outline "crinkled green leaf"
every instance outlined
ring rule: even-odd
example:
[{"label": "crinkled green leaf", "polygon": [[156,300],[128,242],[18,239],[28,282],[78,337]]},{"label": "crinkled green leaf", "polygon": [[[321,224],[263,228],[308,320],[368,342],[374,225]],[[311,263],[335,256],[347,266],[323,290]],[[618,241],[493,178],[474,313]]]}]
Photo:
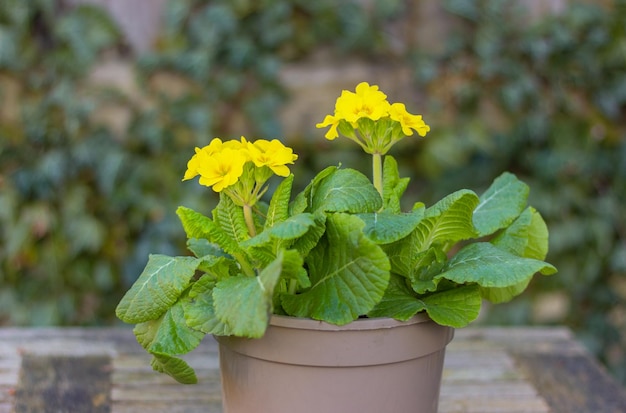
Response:
[{"label": "crinkled green leaf", "polygon": [[515,285],[507,287],[499,288],[491,287],[493,288],[485,287],[481,287],[480,290],[481,296],[485,299],[493,303],[501,303],[510,301],[510,300],[523,292],[528,286],[532,278],[529,278]]},{"label": "crinkled green leaf", "polygon": [[281,273],[282,267],[282,255],[279,255],[273,263],[268,266],[256,277],[240,276],[232,277],[218,282],[213,290],[213,297],[215,312],[219,319],[228,326],[233,335],[255,338],[263,336],[268,324],[272,308],[272,301],[273,291]]},{"label": "crinkled green leaf", "polygon": [[458,241],[468,239],[476,236],[477,234],[472,221],[472,214],[479,201],[475,193],[468,190],[460,190],[449,195],[441,200],[431,207],[427,208],[423,218],[418,225],[415,231],[417,236],[416,241],[417,252],[422,251],[428,248],[433,244],[452,245]]},{"label": "crinkled green leaf", "polygon": [[298,284],[300,288],[307,288],[311,286],[310,280],[306,271],[303,267],[304,261],[300,253],[296,250],[284,250],[283,265],[281,277],[287,280],[295,280]]},{"label": "crinkled green leaf", "polygon": [[410,281],[411,288],[418,294],[423,294],[430,291],[431,292],[436,290],[440,279],[435,277],[440,274],[447,261],[446,255],[439,247],[432,247],[427,250],[420,253],[413,259],[413,269],[409,272],[408,277]]},{"label": "crinkled green leaf", "polygon": [[394,243],[383,246],[391,262],[392,271],[408,277],[413,273],[418,264],[417,260],[421,253],[428,250],[432,246],[442,249],[446,249],[457,241],[470,238],[476,235],[472,222],[472,212],[478,201],[477,197],[472,191],[462,190],[452,194],[426,210],[423,217],[410,235]]},{"label": "crinkled green leaf", "polygon": [[381,301],[377,303],[373,310],[368,313],[368,317],[390,317],[398,320],[405,321],[409,319],[419,312],[425,310],[425,306],[422,300],[418,299],[413,291],[407,285],[405,278],[395,274],[391,274],[389,284]]},{"label": "crinkled green leaf", "polygon": [[267,228],[259,234],[240,244],[245,248],[254,246],[255,247],[267,245],[274,239],[283,241],[292,240],[302,236],[315,224],[312,214],[308,213],[301,213],[290,217],[283,221],[276,223],[273,227]]},{"label": "crinkled green leaf", "polygon": [[409,184],[410,180],[409,178],[400,178],[399,176],[397,162],[392,156],[386,155],[384,160],[383,173],[383,209],[390,212],[395,213],[401,212],[401,198]]},{"label": "crinkled green leaf", "polygon": [[540,214],[533,207],[528,207],[513,223],[494,238],[491,242],[495,245],[512,253],[524,257],[542,260],[546,257],[548,250],[548,229]]},{"label": "crinkled green leaf", "polygon": [[205,334],[226,335],[231,335],[230,328],[216,316],[215,311],[212,293],[216,283],[212,278],[204,276],[200,278],[191,288],[187,297],[182,302],[184,312],[185,320],[188,326]]},{"label": "crinkled green leaf", "polygon": [[187,362],[177,357],[161,354],[153,354],[153,358],[151,362],[151,365],[154,370],[158,372],[167,374],[182,384],[195,384],[198,382],[197,377],[194,371],[187,363]]},{"label": "crinkled green leaf", "polygon": [[283,307],[288,314],[301,317],[307,317],[340,325],[351,322],[359,316],[368,313],[383,296],[389,280],[389,262],[386,255],[381,248],[362,233],[364,223],[356,216],[338,213],[329,215],[326,224],[326,234],[310,253],[306,260],[312,285],[310,289],[300,294],[294,295],[286,294],[282,296]]},{"label": "crinkled green leaf", "polygon": [[304,190],[296,195],[293,201],[290,205],[290,214],[295,215],[307,211],[311,211],[312,198],[312,194],[316,192],[318,186],[325,178],[335,173],[339,168],[335,166],[331,166],[324,169],[317,174],[305,188]]},{"label": "crinkled green leaf", "polygon": [[426,310],[431,319],[439,324],[456,328],[464,327],[477,318],[480,311],[482,300],[478,286],[474,285],[466,285],[432,294],[427,296],[422,299]]},{"label": "crinkled green leaf", "polygon": [[278,223],[287,219],[289,215],[289,205],[294,177],[295,175],[291,174],[281,182],[273,193],[266,216],[265,229],[272,227]]},{"label": "crinkled green leaf", "polygon": [[201,258],[207,256],[217,256],[230,257],[219,246],[215,244],[210,242],[206,239],[202,238],[192,238],[187,240],[187,247],[196,257]]},{"label": "crinkled green leaf", "polygon": [[504,228],[513,222],[516,218],[525,208],[530,188],[511,173],[505,172],[496,179],[480,198],[480,202],[474,211],[474,224],[480,236],[490,235],[499,229]]},{"label": "crinkled green leaf", "polygon": [[311,210],[314,211],[318,210],[328,212],[343,212],[358,213],[378,211],[382,205],[382,200],[378,192],[367,177],[360,172],[352,169],[339,169],[334,172],[320,181],[319,184],[311,194]]},{"label": "crinkled green leaf", "polygon": [[292,249],[296,249],[303,257],[306,257],[312,249],[316,247],[320,238],[324,235],[326,228],[326,214],[322,212],[318,212],[313,215],[314,225],[311,226],[306,233],[299,238],[295,240],[291,247]]},{"label": "crinkled green leaf", "polygon": [[238,244],[250,238],[242,207],[236,205],[228,195],[220,195],[220,201],[213,211],[214,220],[227,235]]},{"label": "crinkled green leaf", "polygon": [[163,255],[150,255],[147,265],[137,280],[124,296],[116,308],[116,314],[120,320],[129,323],[137,323],[158,318],[178,300],[181,294],[189,285],[199,263],[198,258],[188,257],[171,257]]},{"label": "crinkled green leaf", "polygon": [[436,277],[447,279],[460,284],[467,283],[476,283],[483,287],[494,287],[499,288],[515,286],[529,279],[537,272],[547,275],[555,273],[556,268],[545,262],[538,260],[516,256],[487,242],[479,242],[464,247],[450,260],[444,271]]},{"label": "crinkled green leaf", "polygon": [[213,220],[191,209],[182,206],[177,208],[176,212],[181,221],[188,238],[204,238],[217,245],[227,253],[234,256],[239,255],[243,252],[235,240],[230,236],[217,224]]},{"label": "crinkled green leaf", "polygon": [[138,341],[148,352],[173,355],[185,354],[197,347],[205,334],[199,331],[192,329],[186,325],[182,302],[180,301],[173,306],[160,318],[137,324],[133,330]]},{"label": "crinkled green leaf", "polygon": [[389,244],[399,240],[409,235],[417,226],[424,215],[424,208],[413,211],[409,213],[404,213],[376,212],[358,215],[365,223],[364,232],[369,238],[379,244]]}]

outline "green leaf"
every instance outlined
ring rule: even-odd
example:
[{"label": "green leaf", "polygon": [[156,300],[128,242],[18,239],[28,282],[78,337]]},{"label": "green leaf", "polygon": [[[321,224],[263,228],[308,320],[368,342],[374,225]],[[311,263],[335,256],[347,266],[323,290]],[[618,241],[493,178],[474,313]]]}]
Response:
[{"label": "green leaf", "polygon": [[187,247],[196,257],[201,258],[207,256],[214,256],[218,257],[221,256],[226,257],[230,257],[219,246],[210,242],[204,238],[192,238],[187,240]]},{"label": "green leaf", "polygon": [[418,299],[413,291],[407,286],[405,278],[395,274],[391,274],[389,284],[382,299],[368,314],[369,317],[391,317],[398,320],[405,321],[409,319],[419,312],[425,310],[425,305],[422,300]]},{"label": "green leaf", "polygon": [[289,205],[294,177],[292,173],[280,183],[272,196],[268,210],[266,215],[266,219],[264,228],[267,229],[287,219],[289,215]]},{"label": "green leaf", "polygon": [[422,299],[428,314],[432,320],[439,324],[456,328],[464,327],[477,318],[480,311],[482,301],[479,289],[476,285],[466,285],[460,287],[435,293]]},{"label": "green leaf", "polygon": [[120,320],[129,323],[137,323],[158,318],[170,308],[179,298],[182,292],[189,286],[191,279],[194,275],[199,263],[198,258],[188,257],[171,257],[163,255],[150,255],[147,265],[137,280],[124,296],[116,308],[116,314]]},{"label": "green leaf", "polygon": [[475,237],[477,234],[472,221],[472,213],[479,201],[475,193],[468,190],[460,190],[449,195],[438,202],[430,208],[426,209],[424,217],[416,228],[418,252],[427,249],[433,244],[451,245],[459,241]]},{"label": "green leaf", "polygon": [[520,257],[512,254],[486,242],[479,242],[464,247],[451,259],[443,272],[436,277],[444,278],[460,284],[467,283],[476,283],[483,287],[495,287],[499,288],[515,286],[529,279],[537,272],[547,275],[555,273],[557,269],[545,262],[533,259]]},{"label": "green leaf", "polygon": [[512,224],[494,238],[491,242],[500,248],[523,257],[544,260],[548,251],[548,229],[540,214],[533,207],[528,207]]},{"label": "green leaf", "polygon": [[284,310],[290,315],[321,320],[340,325],[349,323],[361,315],[368,313],[383,296],[389,280],[389,262],[386,255],[381,248],[362,233],[364,223],[356,216],[339,213],[329,215],[326,224],[326,234],[320,241],[317,247],[312,250],[306,260],[312,285],[310,289],[298,295],[285,294],[281,297]]},{"label": "green leaf", "polygon": [[212,293],[216,283],[212,278],[205,276],[199,279],[191,288],[187,297],[182,302],[184,312],[185,320],[188,326],[205,334],[226,335],[232,334],[230,328],[217,317],[215,313],[214,303]]},{"label": "green leaf", "polygon": [[197,347],[205,334],[199,331],[193,330],[186,324],[182,301],[179,301],[176,305],[172,306],[162,317],[152,320],[137,324],[133,331],[139,343],[150,353],[155,353],[173,355],[185,354]]},{"label": "green leaf", "polygon": [[176,212],[181,221],[188,238],[203,238],[218,245],[227,253],[234,256],[240,255],[242,251],[236,241],[224,231],[211,219],[191,209],[182,206],[177,208]]},{"label": "green leaf", "polygon": [[307,288],[311,286],[311,282],[305,269],[303,268],[304,260],[301,254],[296,250],[293,249],[284,251],[283,266],[281,277],[287,280],[295,279],[301,288]]},{"label": "green leaf", "polygon": [[394,243],[384,246],[390,260],[393,271],[408,277],[414,270],[418,264],[419,254],[427,250],[433,245],[441,249],[447,249],[452,244],[460,240],[470,238],[476,235],[472,222],[472,212],[479,199],[472,191],[463,190],[454,193],[443,199],[425,211],[424,216],[410,235]]},{"label": "green leaf", "polygon": [[326,212],[347,212],[354,213],[373,212],[379,210],[382,205],[382,200],[378,192],[367,177],[358,171],[351,169],[339,169],[334,173],[322,179],[316,189],[311,193],[311,211],[320,210]]},{"label": "green leaf", "polygon": [[311,210],[312,195],[317,189],[320,183],[327,177],[335,173],[339,169],[335,166],[331,166],[324,169],[317,174],[305,188],[303,191],[297,194],[290,206],[290,212],[292,216],[306,211],[307,210]]},{"label": "green leaf", "polygon": [[416,227],[424,215],[424,209],[420,208],[409,213],[403,213],[377,212],[365,214],[358,214],[358,217],[362,219],[365,223],[365,227],[363,231],[369,238],[379,244],[388,244],[399,240],[409,235]]},{"label": "green leaf", "polygon": [[219,319],[228,326],[233,335],[255,338],[263,336],[268,324],[272,308],[272,301],[273,291],[281,273],[282,265],[282,253],[256,277],[240,276],[232,277],[218,282],[213,291],[213,296],[215,312]]},{"label": "green leaf", "polygon": [[480,198],[480,202],[474,211],[474,224],[480,236],[488,235],[511,224],[515,219],[525,208],[529,192],[529,188],[526,184],[519,180],[511,173],[505,172],[496,179]]},{"label": "green leaf", "polygon": [[529,278],[515,285],[507,287],[499,288],[480,287],[481,296],[485,299],[495,304],[507,302],[518,295],[522,293],[528,286],[532,278]]},{"label": "green leaf", "polygon": [[235,204],[229,196],[220,193],[220,201],[213,211],[215,221],[229,238],[233,240],[238,244],[250,238],[248,230],[244,216],[243,209]]},{"label": "green leaf", "polygon": [[168,374],[177,381],[182,384],[195,384],[198,382],[197,377],[193,369],[182,359],[162,354],[153,354],[153,358],[151,362],[151,365],[154,370],[158,372]]},{"label": "green leaf", "polygon": [[401,198],[409,184],[410,180],[409,178],[400,178],[399,176],[397,162],[392,156],[386,154],[383,169],[383,206],[384,210],[394,213],[398,213],[401,212]]},{"label": "green leaf", "polygon": [[254,246],[255,247],[263,246],[268,244],[273,240],[287,241],[295,239],[304,235],[315,222],[311,213],[302,213],[290,217],[283,221],[278,223],[274,226],[266,229],[256,236],[242,243],[241,246],[245,248]]},{"label": "green leaf", "polygon": [[322,212],[318,212],[313,214],[314,225],[311,226],[305,234],[296,240],[291,246],[292,249],[296,249],[303,257],[306,257],[312,249],[316,247],[320,238],[324,235],[326,228],[326,214]]},{"label": "green leaf", "polygon": [[429,291],[436,291],[440,279],[435,277],[440,274],[447,261],[446,255],[439,247],[432,247],[427,250],[418,254],[413,260],[413,267],[408,276],[412,289],[419,294],[423,294]]}]

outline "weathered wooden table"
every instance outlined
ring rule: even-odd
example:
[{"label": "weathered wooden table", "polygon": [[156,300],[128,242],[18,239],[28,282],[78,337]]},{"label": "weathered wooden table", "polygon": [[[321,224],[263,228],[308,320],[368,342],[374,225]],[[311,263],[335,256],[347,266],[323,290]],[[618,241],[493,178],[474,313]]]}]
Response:
[{"label": "weathered wooden table", "polygon": [[[221,412],[217,344],[208,336],[199,348],[187,358],[196,368],[200,381],[198,385],[179,385],[167,376],[153,372],[149,364],[150,359],[135,341],[131,330],[119,328],[97,329],[63,328],[30,329],[0,328],[0,412],[53,412],[57,413],[104,412],[168,412]],[[626,393],[588,354],[566,328],[469,328],[458,331],[447,351],[440,401],[440,413],[517,413],[526,412],[583,413],[626,412]]]}]

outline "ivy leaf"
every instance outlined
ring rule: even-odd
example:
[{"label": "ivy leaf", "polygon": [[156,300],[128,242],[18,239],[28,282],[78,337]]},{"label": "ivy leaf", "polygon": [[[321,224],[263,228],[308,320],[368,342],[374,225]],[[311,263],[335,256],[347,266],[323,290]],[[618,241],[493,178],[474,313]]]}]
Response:
[{"label": "ivy leaf", "polygon": [[267,327],[272,309],[272,298],[274,289],[282,271],[282,253],[269,265],[257,277],[240,276],[232,277],[219,281],[213,290],[215,313],[220,320],[227,325],[233,335],[254,338],[262,337]]},{"label": "ivy leaf", "polygon": [[347,324],[361,315],[368,313],[383,296],[389,280],[389,262],[386,255],[379,246],[365,236],[362,232],[364,224],[357,216],[339,213],[329,215],[326,224],[326,234],[320,241],[317,247],[312,250],[306,260],[312,285],[310,289],[298,295],[284,294],[281,298],[284,310],[290,315],[316,319],[339,325]]},{"label": "ivy leaf", "polygon": [[419,312],[425,310],[426,307],[422,300],[418,299],[413,291],[407,286],[405,278],[395,274],[391,274],[389,284],[382,299],[368,314],[369,317],[391,317],[398,320],[405,321],[409,319]]},{"label": "ivy leaf", "polygon": [[358,171],[351,169],[340,169],[321,180],[316,190],[311,193],[311,207],[312,211],[320,210],[326,212],[348,212],[352,213],[371,212],[379,210],[382,205],[382,200],[378,192],[367,177]]},{"label": "ivy leaf", "polygon": [[189,286],[191,279],[194,275],[199,263],[198,258],[188,257],[171,257],[163,255],[150,255],[148,262],[140,276],[124,296],[116,308],[116,314],[119,319],[127,323],[138,323],[158,318],[170,308],[179,298],[184,290]]},{"label": "ivy leaf", "polygon": [[158,372],[167,374],[182,384],[195,384],[198,382],[197,377],[193,369],[183,360],[177,357],[173,357],[169,355],[161,354],[153,354],[153,358],[151,362],[152,369]]},{"label": "ivy leaf", "polygon": [[468,283],[475,283],[483,287],[494,287],[499,288],[515,286],[529,279],[537,272],[547,275],[555,273],[556,268],[545,262],[533,259],[520,257],[512,254],[486,242],[479,242],[464,247],[451,259],[442,273],[436,277],[444,278],[459,284]]},{"label": "ivy leaf", "polygon": [[410,213],[404,213],[376,212],[358,215],[365,223],[364,231],[365,235],[378,244],[389,244],[399,240],[409,235],[417,226],[424,215],[424,208],[414,210]]},{"label": "ivy leaf", "polygon": [[294,176],[292,173],[280,183],[272,196],[268,210],[266,215],[266,219],[264,227],[266,229],[272,227],[278,223],[287,219],[289,215],[289,202],[291,197],[292,185],[294,180]]},{"label": "ivy leaf", "polygon": [[488,235],[511,224],[515,219],[525,208],[529,192],[529,188],[526,184],[519,180],[511,173],[505,172],[496,179],[480,198],[480,202],[474,211],[474,224],[480,236]]},{"label": "ivy leaf", "polygon": [[422,298],[426,310],[431,319],[439,324],[456,328],[464,327],[473,321],[478,317],[480,310],[482,301],[479,288],[475,285],[466,285],[432,294]]}]

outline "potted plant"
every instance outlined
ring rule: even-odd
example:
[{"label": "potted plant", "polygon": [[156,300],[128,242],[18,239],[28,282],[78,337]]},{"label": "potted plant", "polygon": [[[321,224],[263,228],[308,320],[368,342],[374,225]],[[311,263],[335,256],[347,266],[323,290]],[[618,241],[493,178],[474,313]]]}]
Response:
[{"label": "potted plant", "polygon": [[[183,179],[199,178],[199,182],[219,193],[219,202],[209,216],[181,206],[176,210],[188,238],[189,256],[151,255],[145,269],[117,306],[117,316],[125,322],[137,324],[134,331],[139,343],[153,356],[152,367],[184,383],[197,382],[193,369],[180,356],[194,349],[206,334],[214,335],[219,342],[224,406],[227,412],[261,411],[266,412],[350,411],[369,412],[436,412],[445,346],[452,338],[453,329],[465,326],[478,316],[483,298],[496,303],[507,301],[525,290],[534,273],[553,274],[557,269],[544,261],[548,245],[548,230],[538,211],[527,205],[528,187],[509,172],[502,175],[480,196],[465,189],[452,193],[430,207],[418,202],[408,211],[401,211],[401,198],[410,180],[399,176],[396,160],[387,151],[405,136],[425,136],[430,129],[419,115],[410,114],[402,103],[390,103],[379,87],[363,82],[337,99],[334,113],[316,126],[328,129],[325,138],[333,140],[341,134],[359,144],[372,158],[372,180],[357,170],[333,165],[319,172],[302,192],[292,196],[293,177],[288,168],[298,157],[278,140],[212,140],[209,145],[195,150]],[[262,199],[273,174],[283,178],[266,204]]]}]

